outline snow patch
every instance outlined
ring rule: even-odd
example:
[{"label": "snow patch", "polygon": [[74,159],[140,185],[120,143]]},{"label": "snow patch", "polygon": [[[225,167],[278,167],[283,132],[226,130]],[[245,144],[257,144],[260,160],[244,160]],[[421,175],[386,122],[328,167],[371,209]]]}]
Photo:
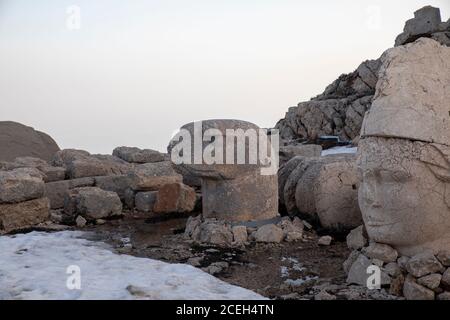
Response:
[{"label": "snow patch", "polygon": [[[204,300],[229,299],[251,299],[260,300],[265,298],[249,290],[228,284],[192,266],[181,264],[170,264],[155,260],[124,255],[115,254],[107,244],[100,242],[95,242],[85,239],[89,234],[81,232],[65,232],[49,233],[35,232],[21,235],[0,237],[0,299],[79,299],[83,300],[98,299],[184,299]],[[68,279],[67,268],[74,265],[81,268],[81,290],[69,290],[66,284]]]},{"label": "snow patch", "polygon": [[357,152],[357,147],[353,147],[339,146],[341,147],[336,147],[322,151],[322,156],[324,156],[336,154],[356,154]]}]

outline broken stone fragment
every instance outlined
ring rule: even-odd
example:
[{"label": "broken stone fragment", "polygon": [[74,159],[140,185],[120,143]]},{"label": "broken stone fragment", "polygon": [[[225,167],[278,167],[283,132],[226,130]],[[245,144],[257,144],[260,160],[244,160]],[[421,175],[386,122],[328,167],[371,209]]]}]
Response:
[{"label": "broken stone fragment", "polygon": [[438,260],[446,267],[450,267],[450,251],[439,251],[437,255]]},{"label": "broken stone fragment", "polygon": [[435,292],[419,284],[415,281],[413,277],[407,275],[404,285],[403,289],[403,293],[404,297],[408,300],[434,300],[435,298]]},{"label": "broken stone fragment", "polygon": [[194,241],[201,243],[209,244],[214,245],[220,247],[228,247],[232,246],[233,240],[233,234],[230,225],[224,222],[219,221],[215,220],[206,220],[198,226],[193,232],[192,237]]},{"label": "broken stone fragment", "polygon": [[234,226],[233,228],[232,226],[233,240],[233,244],[236,245],[242,245],[246,243],[248,239],[247,228],[246,226]]},{"label": "broken stone fragment", "polygon": [[153,211],[157,213],[175,213],[192,212],[195,206],[196,202],[196,194],[194,189],[181,183],[173,183],[171,184],[167,184],[159,189],[156,198],[156,202],[154,206]]},{"label": "broken stone fragment", "polygon": [[429,274],[438,272],[442,272],[445,270],[442,265],[431,252],[423,252],[425,253],[420,253],[412,257],[409,261],[406,266],[408,272],[417,278],[422,277]]},{"label": "broken stone fragment", "polygon": [[163,161],[165,162],[150,163],[138,165],[129,175],[132,182],[132,188],[137,191],[157,191],[162,187],[167,184],[178,183],[182,183],[182,176],[176,173],[173,168],[171,163],[167,161]]},{"label": "broken stone fragment", "polygon": [[348,248],[355,250],[359,250],[366,246],[368,241],[364,233],[364,226],[359,226],[351,231],[347,236],[346,241]]},{"label": "broken stone fragment", "polygon": [[329,246],[331,244],[332,240],[333,240],[331,236],[323,236],[319,238],[318,243],[319,246]]},{"label": "broken stone fragment", "polygon": [[[349,284],[357,284],[361,286],[367,287],[367,282],[368,278],[371,274],[368,271],[368,267],[372,266],[372,262],[365,255],[360,254],[350,268],[347,278],[346,282]],[[390,277],[381,269],[381,286],[388,285],[391,283]]]},{"label": "broken stone fragment", "polygon": [[84,228],[86,226],[87,222],[87,220],[81,216],[78,216],[75,221],[76,225],[80,228]]},{"label": "broken stone fragment", "polygon": [[447,268],[447,269],[443,274],[441,282],[444,289],[449,290],[450,290],[450,268]]},{"label": "broken stone fragment", "polygon": [[32,227],[49,219],[50,215],[50,209],[49,200],[46,198],[41,198],[13,204],[0,204],[0,233],[7,233]]},{"label": "broken stone fragment", "polygon": [[148,192],[139,192],[136,194],[135,201],[135,206],[138,211],[143,212],[152,212],[156,202],[158,192],[156,191],[150,191]]},{"label": "broken stone fragment", "polygon": [[41,173],[37,169],[31,168],[19,168],[11,171],[0,171],[0,203],[16,203],[39,198],[43,197],[44,193],[44,184]]},{"label": "broken stone fragment", "polygon": [[417,283],[426,287],[432,290],[434,290],[438,288],[440,284],[442,277],[442,275],[440,274],[431,274],[417,279]]},{"label": "broken stone fragment", "polygon": [[64,213],[69,220],[71,216],[73,220],[78,214],[89,220],[93,220],[117,216],[122,214],[122,204],[117,194],[109,191],[105,191],[95,187],[85,187],[71,190],[66,194],[64,206]]},{"label": "broken stone fragment", "polygon": [[157,151],[148,149],[143,150],[135,147],[118,147],[113,150],[113,155],[127,162],[132,163],[141,163],[139,164],[147,163],[151,163],[160,162],[168,160],[168,156]]},{"label": "broken stone fragment", "polygon": [[283,230],[279,227],[273,224],[269,224],[259,227],[254,236],[256,241],[258,242],[269,243],[279,243],[283,241],[284,235]]},{"label": "broken stone fragment", "polygon": [[64,199],[69,190],[82,187],[89,187],[94,186],[95,182],[94,178],[79,178],[81,179],[66,180],[47,183],[45,185],[45,197],[49,198],[51,207],[53,209],[59,209],[64,207]]},{"label": "broken stone fragment", "polygon": [[389,246],[384,244],[376,243],[371,243],[369,246],[363,249],[364,254],[368,257],[373,259],[377,259],[387,263],[396,261],[398,257],[398,254],[396,250]]}]

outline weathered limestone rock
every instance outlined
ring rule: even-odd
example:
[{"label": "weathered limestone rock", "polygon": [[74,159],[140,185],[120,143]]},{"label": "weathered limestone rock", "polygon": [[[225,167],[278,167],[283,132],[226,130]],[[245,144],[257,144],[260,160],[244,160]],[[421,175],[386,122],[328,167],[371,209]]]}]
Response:
[{"label": "weathered limestone rock", "polygon": [[403,273],[402,272],[402,271],[398,264],[394,262],[390,262],[392,263],[388,263],[384,268],[384,270],[389,276],[393,277],[396,277]]},{"label": "weathered limestone rock", "polygon": [[[371,274],[367,272],[369,267],[373,263],[365,255],[360,254],[350,268],[347,278],[346,282],[349,284],[357,284],[361,286],[367,286],[367,280],[370,275]],[[386,273],[382,271],[381,274],[381,286],[390,284],[390,278]]]},{"label": "weathered limestone rock", "polygon": [[44,195],[44,183],[42,179],[42,176],[38,170],[31,168],[21,168],[10,171],[0,171],[0,203],[15,203],[40,198]]},{"label": "weathered limestone rock", "polygon": [[356,250],[355,250],[351,252],[349,256],[343,263],[343,268],[344,272],[348,275],[349,271],[352,266],[358,258],[360,256],[360,252]]},{"label": "weathered limestone rock", "polygon": [[338,230],[346,230],[354,228],[363,223],[362,218],[358,203],[358,188],[359,182],[356,163],[356,156],[349,159],[342,158],[342,160],[330,163],[325,163],[318,173],[314,187],[314,193],[315,205],[320,222],[324,228]]},{"label": "weathered limestone rock", "polygon": [[232,226],[233,240],[233,244],[236,245],[242,245],[246,243],[248,239],[247,227],[243,226],[234,226],[233,228]]},{"label": "weathered limestone rock", "polygon": [[422,277],[429,274],[439,272],[443,272],[444,268],[442,265],[431,252],[424,252],[416,255],[411,258],[408,263],[406,267],[408,272],[415,277]]},{"label": "weathered limestone rock", "polygon": [[325,92],[310,101],[301,103],[296,107],[290,108],[285,117],[277,123],[276,128],[280,130],[280,136],[287,144],[294,144],[299,141],[315,141],[318,136],[339,136],[342,141],[351,141],[359,135],[365,112],[370,108],[372,96],[373,96],[378,77],[377,75],[380,64],[379,60],[370,60],[362,63],[355,72],[342,76],[326,88]]},{"label": "weathered limestone rock", "polygon": [[65,178],[65,169],[61,167],[56,167],[50,166],[47,162],[43,160],[38,158],[28,157],[18,157],[12,162],[4,162],[1,170],[5,170],[10,171],[19,168],[35,168],[39,170],[42,174],[44,182],[50,182],[64,180]]},{"label": "weathered limestone rock", "polygon": [[135,201],[135,206],[138,211],[145,212],[152,212],[156,202],[158,192],[156,191],[151,191],[149,192],[139,192],[136,194]]},{"label": "weathered limestone rock", "polygon": [[113,150],[113,155],[121,159],[130,163],[141,163],[139,164],[147,163],[151,163],[160,162],[168,160],[167,156],[157,151],[148,149],[143,150],[135,147],[119,147]]},{"label": "weathered limestone rock", "polygon": [[196,194],[194,189],[181,183],[174,183],[172,184],[167,184],[160,188],[157,194],[156,202],[153,209],[157,213],[192,212],[195,206],[196,202]]},{"label": "weathered limestone rock", "polygon": [[442,265],[446,267],[450,267],[450,251],[447,251],[443,250],[439,252],[438,252],[437,256],[438,260],[442,263]]},{"label": "weathered limestone rock", "polygon": [[6,121],[0,121],[0,161],[12,161],[18,157],[33,157],[42,159],[48,162],[58,150],[59,152],[59,148],[55,141],[48,135],[16,122]]},{"label": "weathered limestone rock", "polygon": [[447,269],[443,274],[441,281],[442,285],[446,290],[450,290],[450,268],[447,268]]},{"label": "weathered limestone rock", "polygon": [[444,292],[440,294],[437,296],[437,300],[443,300],[447,301],[450,300],[450,292],[446,291],[447,292]]},{"label": "weathered limestone rock", "polygon": [[380,79],[377,85],[377,89],[372,106],[365,118],[361,137],[374,136],[392,138],[400,138],[440,144],[450,146],[450,124],[449,117],[450,107],[448,103],[450,96],[448,85],[450,81],[450,48],[441,45],[436,41],[425,38],[421,38],[414,43],[391,49],[385,52],[381,59],[383,64],[380,70]]},{"label": "weathered limestone rock", "polygon": [[52,160],[52,165],[66,168],[66,174],[69,179],[74,179],[87,177],[118,175],[128,174],[132,169],[132,165],[115,156],[107,155],[92,155],[86,151],[71,149],[65,149],[67,150],[62,150],[56,153]]},{"label": "weathered limestone rock", "polygon": [[253,171],[240,177],[230,180],[203,179],[202,184],[202,207],[204,218],[216,218],[229,221],[247,221],[271,219],[277,215],[278,202],[277,191],[277,179],[276,175],[262,175],[257,171]]},{"label": "weathered limestone rock", "polygon": [[[334,230],[351,229],[356,227],[362,224],[361,214],[359,209],[357,197],[358,173],[356,163],[356,157],[350,153],[345,155],[333,155],[317,158],[295,157],[285,165],[291,169],[295,163],[297,168],[292,169],[290,174],[284,185],[283,193],[281,196],[284,200],[284,204],[288,213],[292,215],[299,213],[306,214],[319,221],[323,227]],[[286,175],[282,168],[281,174]]]},{"label": "weathered limestone rock", "polygon": [[435,292],[431,290],[415,282],[415,281],[412,277],[408,276],[405,281],[405,283],[403,289],[403,293],[406,299],[409,300],[434,300],[435,296]]},{"label": "weathered limestone rock", "polygon": [[65,215],[74,219],[78,214],[89,220],[93,220],[117,216],[122,214],[122,204],[117,194],[109,191],[105,191],[95,187],[87,187],[83,188],[72,189],[65,197],[64,210]]},{"label": "weathered limestone rock", "polygon": [[363,250],[364,254],[368,257],[373,259],[377,259],[387,263],[396,261],[398,257],[398,254],[396,250],[391,247],[390,246],[378,243],[371,243],[368,247]]},{"label": "weathered limestone rock", "polygon": [[257,242],[270,243],[279,243],[283,240],[284,236],[283,230],[279,227],[273,224],[262,225],[256,232],[255,235],[255,239]]},{"label": "weathered limestone rock", "polygon": [[209,244],[221,247],[230,247],[233,242],[233,233],[231,232],[231,228],[228,224],[215,220],[207,221],[199,225],[193,233],[193,239],[198,242],[203,243]]},{"label": "weathered limestone rock", "polygon": [[367,242],[367,239],[365,235],[364,226],[359,226],[351,231],[347,236],[346,239],[347,246],[351,249],[355,250],[359,250],[366,246]]},{"label": "weathered limestone rock", "polygon": [[31,200],[14,204],[0,204],[0,233],[7,233],[18,230],[26,229],[43,222],[49,219],[49,214],[50,210],[48,198],[41,198],[39,199]]},{"label": "weathered limestone rock", "polygon": [[450,213],[449,189],[450,173],[450,113],[448,83],[450,83],[450,48],[442,46],[431,39],[421,38],[414,43],[388,50],[383,56],[380,77],[372,108],[365,118],[359,147],[360,157],[358,162],[363,179],[359,192],[359,201],[368,234],[371,240],[391,245],[402,254],[411,256],[429,249],[435,253],[450,247],[450,222],[447,218]]},{"label": "weathered limestone rock", "polygon": [[167,184],[180,183],[182,182],[182,176],[176,173],[173,168],[169,161],[162,162],[142,164],[136,167],[129,175],[131,179],[132,183],[132,187],[136,190],[141,191],[157,191],[163,186]]},{"label": "weathered limestone rock", "polygon": [[68,180],[46,183],[45,186],[45,195],[50,201],[51,209],[59,209],[64,207],[64,199],[66,194],[69,190],[82,187],[89,187],[94,186],[95,182],[94,178],[81,178],[79,179]]},{"label": "weathered limestone rock", "polygon": [[439,286],[442,278],[442,274],[438,274],[434,273],[436,274],[431,274],[417,279],[417,283],[432,290],[437,289]]},{"label": "weathered limestone rock", "polygon": [[329,246],[331,244],[332,240],[333,240],[331,236],[323,236],[319,238],[318,243],[319,246]]},{"label": "weathered limestone rock", "polygon": [[126,194],[129,188],[132,188],[133,182],[129,175],[112,175],[110,176],[103,176],[94,178],[95,182],[95,186],[103,190],[107,191],[111,191],[117,193],[122,201],[125,202]]},{"label": "weathered limestone rock", "polygon": [[[300,156],[296,156],[281,166],[278,172],[278,185],[279,201],[282,206],[284,206],[284,190],[286,183],[289,178],[291,174],[299,165],[301,163],[305,161],[305,158]],[[294,203],[295,201],[295,193],[294,195]],[[291,186],[291,191],[292,189],[296,190],[292,187]]]},{"label": "weathered limestone rock", "polygon": [[[205,218],[215,218],[230,221],[245,221],[269,219],[278,215],[277,180],[276,172],[267,175],[261,170],[269,167],[270,163],[265,162],[266,158],[262,159],[257,151],[264,147],[269,151],[270,143],[262,140],[261,135],[267,139],[267,135],[255,125],[244,121],[234,120],[209,120],[200,122],[187,124],[181,128],[180,132],[170,143],[168,150],[172,157],[172,161],[176,162],[176,170],[184,175],[188,173],[193,176],[198,177],[202,180],[202,210]],[[192,149],[191,157],[187,156],[181,164],[175,159],[183,150],[179,150],[180,146],[184,146],[181,134],[188,133],[192,141],[186,145]],[[215,158],[211,160],[203,156],[214,148]],[[195,140],[200,141],[199,147],[195,145]],[[233,148],[228,150],[227,146]]]},{"label": "weathered limestone rock", "polygon": [[202,219],[201,215],[195,217],[194,216],[190,216],[187,221],[186,224],[186,226],[184,234],[187,238],[193,238],[194,235],[202,223],[203,222]]},{"label": "weathered limestone rock", "polygon": [[301,240],[303,236],[304,225],[302,221],[297,217],[295,217],[292,222],[291,219],[287,217],[286,217],[282,219],[282,220],[279,224],[279,225],[282,229],[284,234],[284,239],[288,242],[292,242]]}]

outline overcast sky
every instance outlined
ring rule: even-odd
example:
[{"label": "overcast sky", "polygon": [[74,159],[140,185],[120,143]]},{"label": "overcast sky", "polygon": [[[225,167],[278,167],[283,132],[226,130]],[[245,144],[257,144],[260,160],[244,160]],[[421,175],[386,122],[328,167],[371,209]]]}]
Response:
[{"label": "overcast sky", "polygon": [[[101,0],[70,1],[62,0],[0,0],[0,119],[17,121],[49,133],[62,148],[80,148],[96,153],[110,153],[115,146],[126,145],[164,150],[173,132],[182,125],[191,121],[212,118],[233,118],[251,121],[263,127],[273,127],[289,108],[320,93],[341,74],[353,71],[362,61],[379,57],[384,50],[392,46],[396,37],[402,30],[406,20],[412,18],[415,10],[428,4],[440,7],[443,20],[450,17],[450,0],[425,1],[417,0],[317,0],[313,1],[275,0],[152,0],[145,1]],[[77,7],[81,18],[77,19]]]}]

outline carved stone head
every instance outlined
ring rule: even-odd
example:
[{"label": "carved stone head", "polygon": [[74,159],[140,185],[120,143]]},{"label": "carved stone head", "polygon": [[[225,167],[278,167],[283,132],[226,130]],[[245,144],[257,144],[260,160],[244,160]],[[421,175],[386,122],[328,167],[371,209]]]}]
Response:
[{"label": "carved stone head", "polygon": [[429,248],[435,252],[450,248],[450,147],[440,145],[402,139],[374,137],[367,137],[360,142],[358,165],[363,179],[359,191],[359,202],[366,228],[370,238],[375,241],[393,246],[403,254],[412,255]]}]

